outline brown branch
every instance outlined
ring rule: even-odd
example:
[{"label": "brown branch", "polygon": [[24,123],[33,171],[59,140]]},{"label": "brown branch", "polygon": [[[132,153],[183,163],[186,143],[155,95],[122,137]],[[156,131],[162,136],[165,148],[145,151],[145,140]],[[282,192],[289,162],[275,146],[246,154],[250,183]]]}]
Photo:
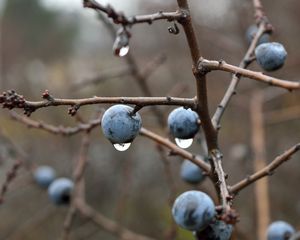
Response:
[{"label": "brown branch", "polygon": [[106,7],[99,3],[94,0],[84,0],[83,3],[84,7],[93,9],[104,13],[110,18],[114,21],[115,25],[116,24],[128,25],[131,26],[135,24],[146,23],[151,24],[155,21],[160,20],[174,21],[179,20],[183,17],[182,13],[177,11],[175,12],[166,12],[160,11],[156,13],[145,15],[139,15],[131,17],[126,17],[123,13],[119,13],[115,11],[116,10],[109,5],[106,6]]},{"label": "brown branch", "polygon": [[185,150],[180,148],[175,144],[168,139],[162,137],[144,128],[141,128],[140,133],[141,136],[144,136],[156,142],[157,143],[166,147],[170,150],[171,150],[171,154],[178,155],[193,162],[194,163],[202,169],[208,174],[210,174],[211,168],[209,164],[208,164],[200,158]]},{"label": "brown branch", "polygon": [[131,73],[131,71],[130,70],[126,68],[127,69],[117,69],[119,70],[114,69],[108,72],[102,73],[98,76],[82,80],[74,83],[73,88],[73,89],[78,90],[76,89],[81,89],[84,87],[91,85],[95,85],[101,83],[102,83],[107,80],[122,78],[125,76],[129,76]]},{"label": "brown branch", "polygon": [[106,231],[118,237],[123,240],[154,240],[153,238],[147,237],[136,233],[130,230],[125,228],[117,223],[107,218],[88,205],[83,201],[78,199],[76,202],[76,206],[82,215],[90,219],[91,220],[100,227]]},{"label": "brown branch", "polygon": [[277,124],[286,121],[299,119],[300,117],[300,110],[299,106],[293,106],[291,107],[290,107],[282,109],[270,111],[265,113],[265,120],[267,124]]},{"label": "brown branch", "polygon": [[[265,131],[264,125],[263,106],[264,100],[263,93],[260,89],[254,92],[251,98],[250,105],[250,111],[252,130],[252,138],[251,136],[252,147],[254,154],[254,162],[253,160],[254,168],[254,172],[258,171],[266,166],[266,154]],[[261,180],[263,181],[256,182],[254,185],[256,211],[257,235],[257,239],[263,240],[265,237],[265,230],[268,226],[270,221],[269,186],[267,177]]]},{"label": "brown branch", "polygon": [[250,185],[254,182],[264,177],[272,175],[277,168],[286,161],[288,161],[292,156],[294,154],[300,150],[300,143],[299,143],[289,149],[285,152],[277,157],[269,164],[264,168],[253,174],[247,177],[234,185],[230,187],[230,191],[232,194],[236,194],[246,187]]},{"label": "brown branch", "polygon": [[82,138],[80,151],[78,160],[74,168],[73,172],[73,176],[75,185],[71,202],[68,212],[65,218],[63,226],[63,230],[61,239],[64,240],[68,240],[69,238],[71,227],[72,224],[76,215],[78,208],[77,210],[76,203],[77,199],[81,200],[82,198],[83,202],[85,198],[84,189],[84,181],[83,177],[87,164],[87,157],[90,144],[90,138],[88,133],[86,133]]},{"label": "brown branch", "polygon": [[[226,91],[224,96],[217,108],[215,113],[212,119],[212,121],[216,129],[220,129],[220,122],[223,115],[232,97],[236,94],[236,90],[241,78],[241,75],[237,74],[233,74],[231,81],[227,90]],[[263,35],[266,30],[266,25],[265,21],[264,21],[260,23],[258,30],[251,42],[249,47],[245,55],[239,65],[240,68],[246,69],[252,62],[252,56],[253,54],[258,41],[262,35]]]},{"label": "brown branch", "polygon": [[15,120],[24,124],[29,128],[34,128],[43,130],[52,134],[60,135],[65,136],[71,136],[81,132],[89,132],[94,128],[100,126],[101,122],[101,116],[88,122],[89,123],[81,123],[76,126],[77,127],[72,127],[54,126],[40,121],[32,120],[31,118],[24,116],[22,116],[17,113],[11,110],[10,114],[13,120]]},{"label": "brown branch", "polygon": [[16,108],[24,109],[24,114],[29,115],[38,109],[53,106],[71,106],[69,109],[69,114],[75,115],[77,111],[81,106],[97,104],[128,104],[139,105],[140,107],[156,105],[171,105],[184,106],[193,108],[195,104],[195,99],[191,98],[162,97],[97,97],[78,99],[65,99],[55,98],[48,93],[47,89],[43,94],[44,101],[27,101],[23,96],[18,94],[14,90],[10,90],[0,95],[0,104],[5,108],[11,109]]},{"label": "brown branch", "polygon": [[260,72],[258,72],[246,69],[229,64],[224,61],[214,61],[210,60],[202,59],[198,66],[199,69],[203,71],[219,70],[227,72],[234,74],[237,74],[247,78],[255,80],[269,84],[269,85],[284,88],[288,90],[300,89],[300,82],[296,82],[285,80],[283,80],[269,76],[266,75]]},{"label": "brown branch", "polygon": [[230,198],[227,188],[226,180],[221,161],[222,155],[218,147],[218,139],[217,132],[215,128],[212,123],[209,112],[208,106],[208,102],[206,81],[206,74],[209,72],[198,67],[202,59],[199,48],[197,39],[195,34],[187,0],[177,0],[178,5],[181,11],[188,15],[180,21],[183,27],[189,47],[193,63],[193,72],[196,80],[197,94],[197,106],[196,110],[201,120],[201,125],[204,131],[205,136],[209,154],[213,180],[216,190],[217,190],[222,207],[222,211],[221,211],[223,215],[229,215],[231,209]]},{"label": "brown branch", "polygon": [[5,194],[8,190],[9,185],[11,184],[16,177],[19,169],[22,164],[22,161],[18,160],[16,160],[9,171],[7,172],[6,177],[6,178],[0,189],[0,206],[4,201],[4,196]]},{"label": "brown branch", "polygon": [[[119,70],[114,69],[108,72],[101,73],[100,75],[92,78],[82,80],[74,83],[73,88],[76,90],[80,88],[85,87],[91,85],[95,85],[101,83],[102,83],[107,80],[122,78],[125,76],[129,76],[133,74],[131,68],[126,68],[124,69],[117,69]],[[161,65],[165,62],[166,58],[164,55],[160,54],[159,56],[155,57],[152,61],[148,63],[144,69],[142,71],[141,75],[145,76],[143,77],[145,78],[149,78],[154,71]]]},{"label": "brown branch", "polygon": [[[161,145],[157,144],[156,147],[161,159],[164,166],[165,178],[166,176],[166,181],[169,187],[169,194],[168,203],[171,209],[176,198],[177,194],[177,190],[175,181],[170,164],[170,160],[167,156],[165,151],[164,150]],[[169,239],[171,240],[176,238],[177,234],[177,225],[173,219],[172,218],[169,228],[167,229],[165,234],[166,238],[164,239]]]}]

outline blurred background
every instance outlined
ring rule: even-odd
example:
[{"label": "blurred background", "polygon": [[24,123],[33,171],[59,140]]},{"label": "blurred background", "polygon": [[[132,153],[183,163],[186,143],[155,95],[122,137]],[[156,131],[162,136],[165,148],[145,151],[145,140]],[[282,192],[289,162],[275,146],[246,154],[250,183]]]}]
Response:
[{"label": "blurred background", "polygon": [[[42,92],[47,88],[54,97],[69,98],[80,98],[96,96],[139,96],[143,94],[134,78],[129,74],[91,84],[84,82],[96,77],[129,68],[125,59],[114,56],[112,50],[114,40],[98,15],[92,10],[83,8],[81,0],[1,0],[0,31],[0,90],[14,89],[28,100],[40,100]],[[137,232],[162,240],[172,223],[168,201],[170,192],[163,163],[152,141],[138,136],[127,152],[117,152],[104,137],[99,127],[93,130],[91,146],[88,157],[89,163],[86,173],[86,191],[88,203],[108,217]],[[192,97],[196,94],[191,67],[191,60],[183,32],[177,35],[169,34],[167,29],[172,23],[160,21],[151,25],[143,24],[133,26],[131,30],[130,52],[136,60],[141,71],[154,59],[163,54],[167,59],[155,69],[147,81],[154,96],[171,96]],[[0,239],[23,240],[56,239],[60,236],[67,208],[54,206],[49,200],[46,191],[35,184],[29,171],[22,167],[16,178],[10,186],[0,210]],[[243,57],[248,45],[245,36],[246,29],[254,23],[252,1],[228,0],[191,0],[190,4],[202,53],[205,58],[225,61],[237,65]],[[15,154],[10,148],[7,138],[29,155],[30,162],[36,165],[50,165],[57,171],[59,176],[71,177],[73,164],[78,154],[82,134],[71,137],[54,136],[39,130],[31,129],[11,119],[7,109],[1,111],[0,119],[2,135],[0,139],[0,186],[14,162]],[[220,145],[224,155],[224,167],[229,176],[228,183],[233,184],[253,172],[253,153],[251,146],[250,98],[257,89],[264,90],[269,86],[246,79],[242,79],[236,95],[224,115],[220,137]],[[283,92],[264,104],[266,139],[267,162],[300,140],[299,92],[288,94]],[[288,56],[284,68],[269,75],[290,80],[299,79],[300,50],[299,46],[300,32],[300,2],[296,0],[274,1],[264,0],[265,11],[275,29],[272,40],[282,43],[287,50]],[[271,220],[283,219],[299,229],[300,197],[296,190],[300,177],[299,172],[300,166],[299,153],[269,178],[270,192]],[[240,215],[240,221],[237,225],[237,239],[251,239],[257,227],[253,187],[248,187],[235,198],[234,205]],[[109,3],[117,10],[132,15],[176,10],[176,0],[157,1],[135,0],[128,1],[106,0],[100,3]],[[78,215],[72,228],[71,239],[118,239]],[[210,111],[214,112],[230,81],[230,73],[213,72],[208,76]],[[67,112],[66,106],[42,109],[32,114],[31,118],[56,125],[75,126],[76,122]],[[182,159],[174,156],[169,158],[172,174],[176,184],[176,195],[190,189],[201,189],[215,197],[214,188],[208,180],[198,186],[192,186],[180,180],[179,171]],[[161,128],[152,112],[146,108],[141,110],[144,126],[167,137],[167,129]],[[93,105],[79,109],[80,116],[87,121],[93,117],[98,108]],[[197,154],[205,154],[201,147],[201,133],[189,150]],[[178,229],[177,240],[194,239],[190,232]],[[166,117],[173,107],[159,107]],[[254,62],[250,69],[262,71]]]}]

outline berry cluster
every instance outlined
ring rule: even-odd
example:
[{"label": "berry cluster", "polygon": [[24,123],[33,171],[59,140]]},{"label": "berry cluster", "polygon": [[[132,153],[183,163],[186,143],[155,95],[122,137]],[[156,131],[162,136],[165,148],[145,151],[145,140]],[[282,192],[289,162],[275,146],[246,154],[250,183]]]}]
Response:
[{"label": "berry cluster", "polygon": [[56,178],[56,173],[54,169],[52,167],[48,166],[39,166],[34,172],[34,178],[37,184],[44,188],[48,188],[48,194],[51,201],[56,205],[62,205],[69,204],[71,198],[71,194],[74,187],[74,182],[67,178]]}]

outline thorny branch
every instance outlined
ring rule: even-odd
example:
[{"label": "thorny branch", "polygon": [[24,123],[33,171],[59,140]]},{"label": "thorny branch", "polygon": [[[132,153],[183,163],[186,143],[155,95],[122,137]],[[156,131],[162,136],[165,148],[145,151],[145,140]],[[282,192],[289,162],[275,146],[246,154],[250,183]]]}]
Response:
[{"label": "thorny branch", "polygon": [[181,11],[186,13],[187,17],[180,21],[184,30],[189,47],[193,63],[193,72],[195,77],[197,90],[197,105],[196,110],[201,120],[201,125],[204,131],[205,136],[210,159],[211,166],[213,175],[213,180],[216,189],[218,193],[222,208],[219,213],[224,216],[226,215],[231,216],[230,211],[231,207],[229,201],[228,202],[229,196],[225,176],[222,166],[221,159],[219,156],[222,156],[218,146],[217,132],[215,128],[212,123],[209,112],[208,107],[207,90],[206,81],[207,81],[206,77],[207,71],[203,71],[198,68],[199,62],[202,58],[200,52],[197,38],[194,31],[192,20],[190,14],[189,6],[187,0],[177,0],[178,5]]},{"label": "thorny branch", "polygon": [[198,65],[199,69],[203,71],[220,70],[235,74],[255,80],[263,82],[273,86],[284,88],[288,90],[293,90],[300,89],[300,82],[296,82],[285,80],[283,80],[268,76],[260,72],[257,72],[250,70],[234,66],[234,65],[229,64],[224,61],[214,61],[210,60],[202,59]]},{"label": "thorny branch", "polygon": [[67,99],[55,98],[48,93],[47,89],[43,94],[44,101],[27,101],[23,96],[18,94],[14,90],[10,90],[0,95],[0,104],[5,108],[11,109],[18,108],[23,109],[25,115],[29,116],[35,111],[41,108],[44,108],[52,106],[71,106],[68,111],[71,116],[75,115],[78,110],[81,106],[97,104],[131,104],[140,106],[140,107],[156,105],[171,105],[184,106],[188,107],[193,108],[195,104],[195,99],[191,98],[181,98],[166,96],[168,97],[97,97],[78,99]]},{"label": "thorny branch", "polygon": [[[224,97],[223,98],[218,106],[212,119],[212,121],[216,129],[220,130],[220,122],[223,115],[232,97],[236,94],[236,90],[241,78],[241,75],[236,73],[232,75],[232,78],[228,88],[225,93]],[[258,30],[251,42],[249,47],[245,55],[239,65],[239,67],[245,69],[252,63],[254,51],[258,41],[262,35],[266,30],[266,25],[265,21],[264,21],[259,24]]]},{"label": "thorny branch", "polygon": [[277,168],[286,161],[288,161],[292,156],[293,155],[300,150],[300,143],[299,143],[289,149],[282,154],[277,157],[269,164],[264,168],[257,172],[247,177],[229,188],[232,194],[236,194],[246,187],[250,185],[256,181],[264,177],[272,175]]},{"label": "thorny branch", "polygon": [[118,13],[114,8],[109,5],[105,6],[103,4],[99,3],[94,0],[84,0],[83,3],[84,7],[89,8],[100,11],[104,13],[110,18],[112,19],[115,24],[121,24],[124,26],[126,25],[131,26],[135,24],[144,23],[152,24],[154,21],[161,20],[174,21],[179,20],[185,16],[183,13],[178,11],[174,12],[166,12],[160,11],[156,13],[152,14],[144,15],[139,15],[131,17],[127,17],[122,13]]}]

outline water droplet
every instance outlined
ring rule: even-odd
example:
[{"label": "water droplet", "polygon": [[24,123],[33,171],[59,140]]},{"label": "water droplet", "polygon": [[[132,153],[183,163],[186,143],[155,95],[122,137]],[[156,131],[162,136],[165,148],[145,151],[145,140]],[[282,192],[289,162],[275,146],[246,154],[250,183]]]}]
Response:
[{"label": "water droplet", "polygon": [[131,143],[119,143],[117,144],[113,144],[113,146],[114,146],[116,150],[121,151],[125,151],[130,147]]},{"label": "water droplet", "polygon": [[181,148],[185,149],[191,146],[193,142],[193,138],[189,139],[183,139],[175,138],[175,141],[177,145]]},{"label": "water droplet", "polygon": [[129,45],[123,47],[121,47],[119,51],[119,56],[121,57],[126,56],[129,51]]}]

